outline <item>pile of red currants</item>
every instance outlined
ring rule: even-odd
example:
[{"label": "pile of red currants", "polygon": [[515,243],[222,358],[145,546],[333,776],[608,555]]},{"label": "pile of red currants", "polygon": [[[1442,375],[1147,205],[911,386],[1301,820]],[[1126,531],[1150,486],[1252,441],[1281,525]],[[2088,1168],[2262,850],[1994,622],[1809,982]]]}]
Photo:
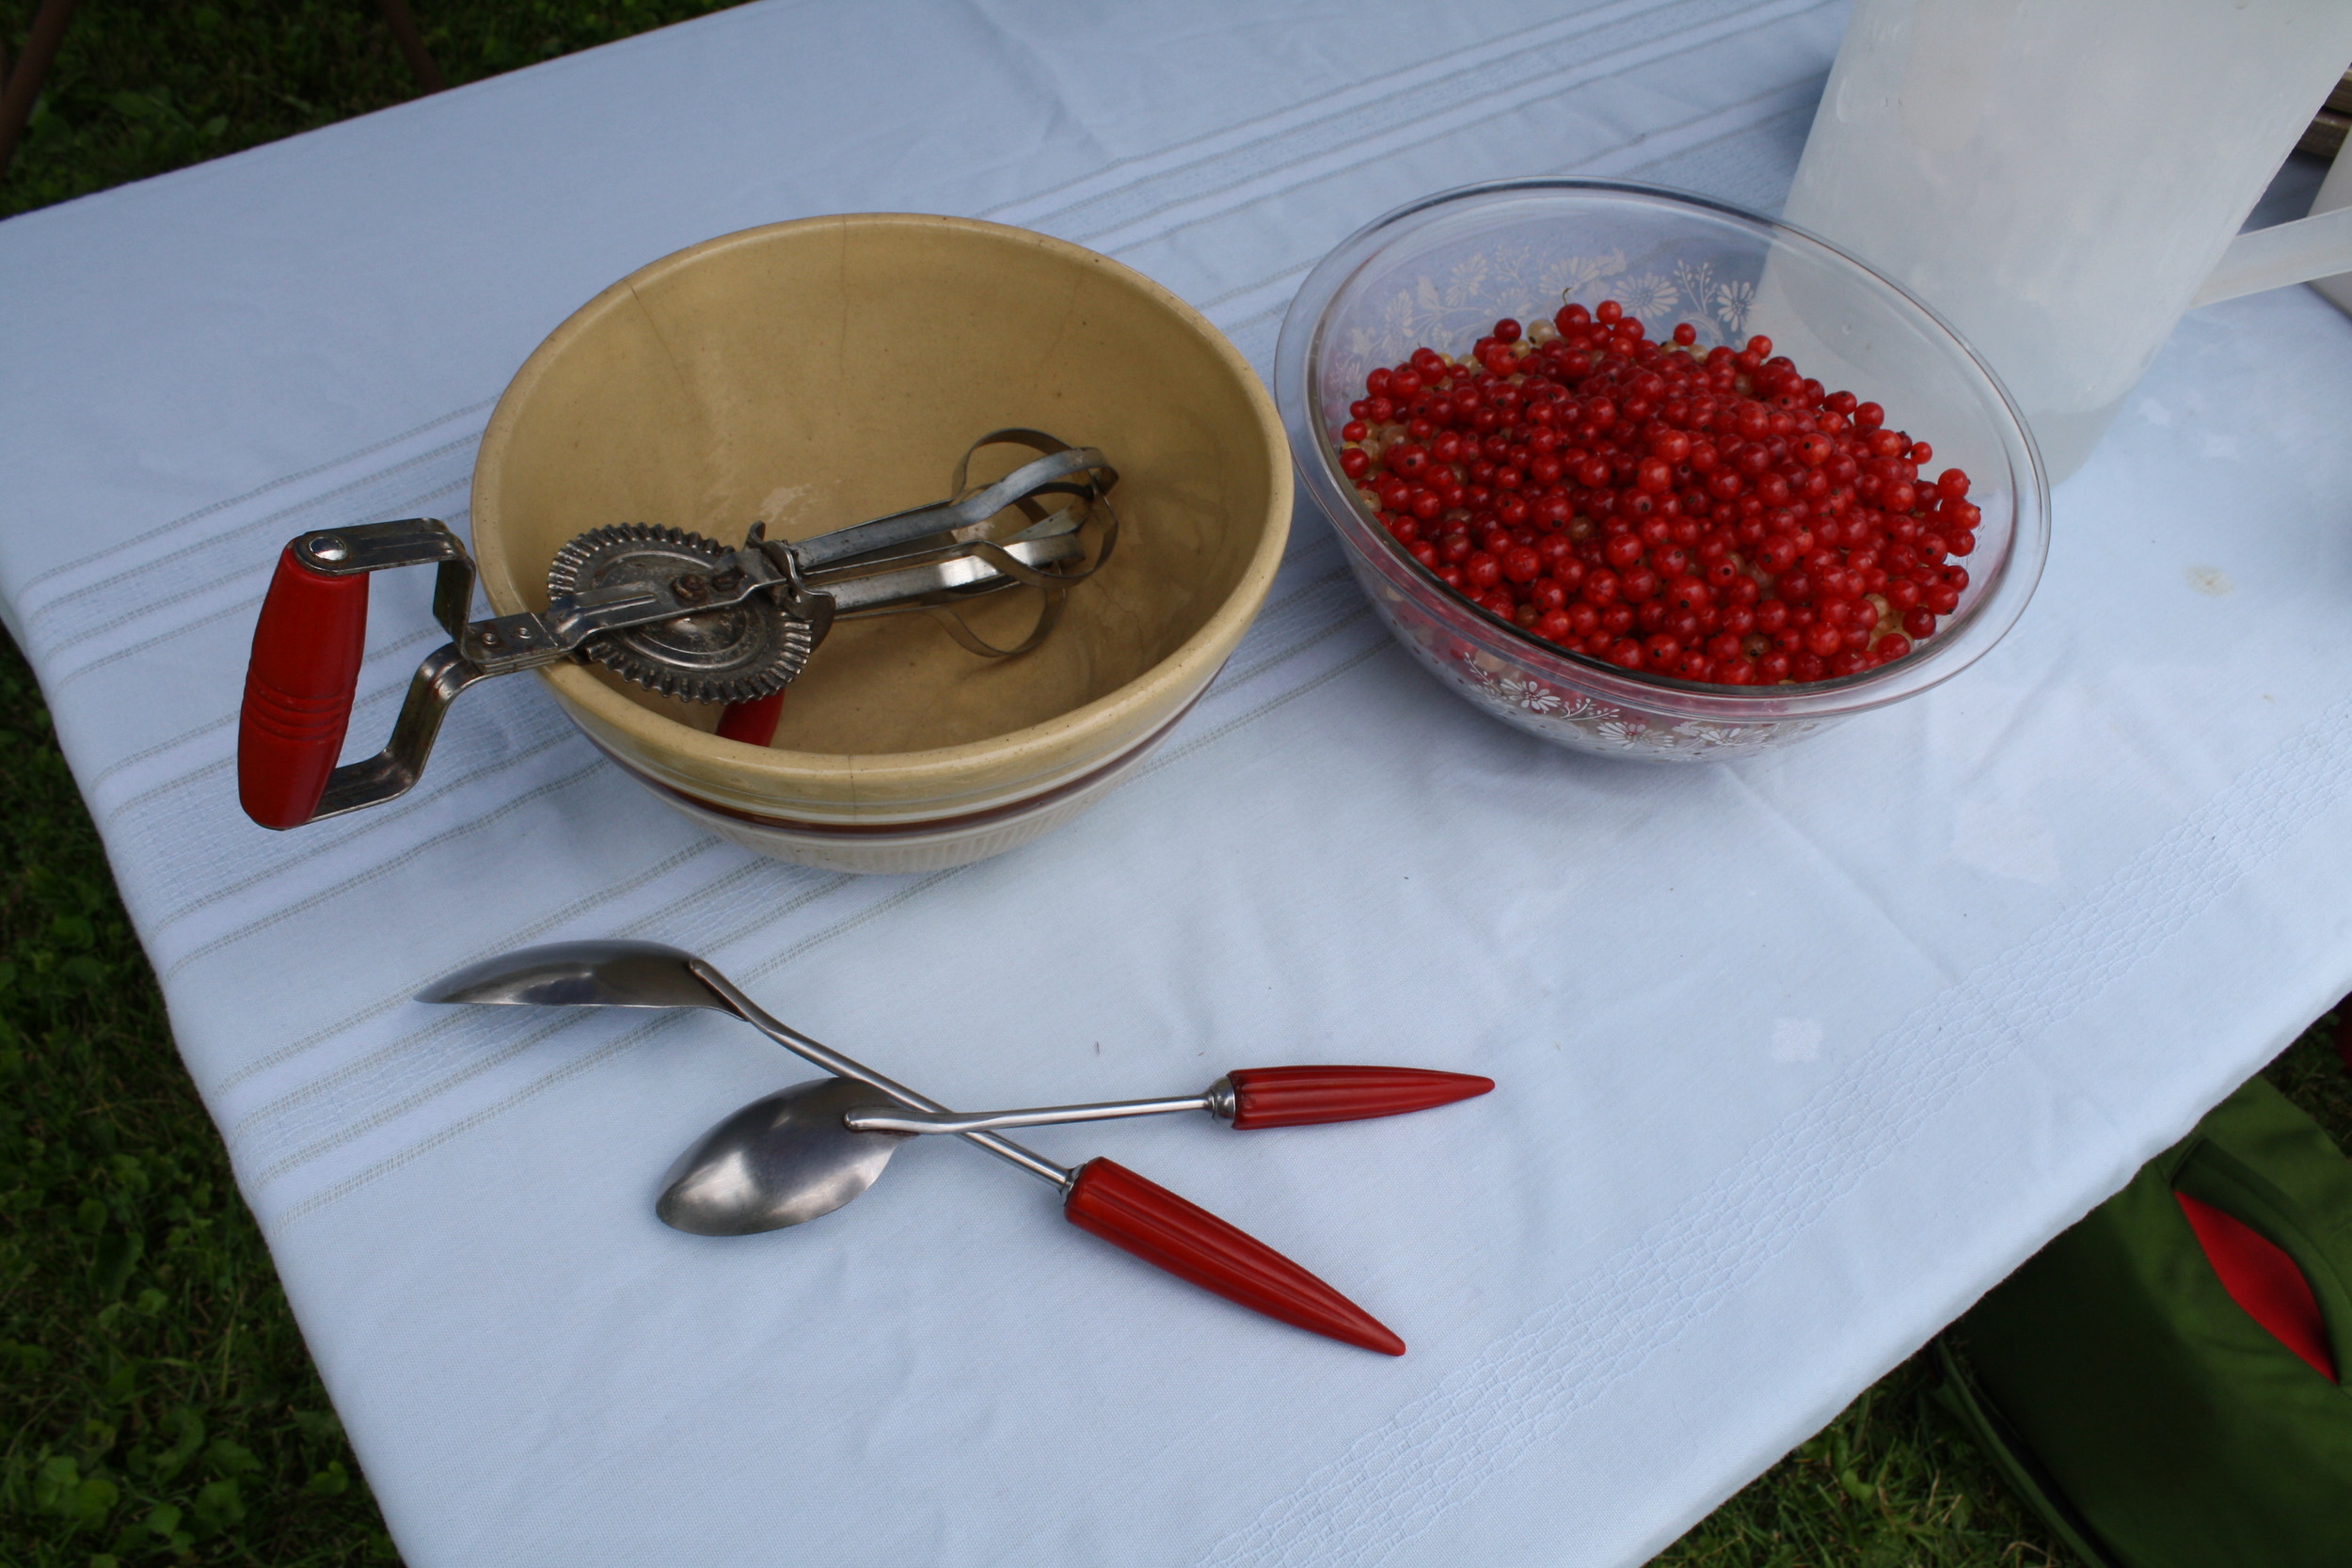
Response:
[{"label": "pile of red currants", "polygon": [[1542,641],[1626,668],[1686,681],[1739,687],[1844,677],[1906,656],[1959,606],[1981,515],[1959,468],[1923,480],[1931,447],[1886,427],[1882,407],[1807,378],[1763,336],[1701,352],[1688,322],[1660,343],[1613,300],[1590,310],[1574,303],[1528,329],[1506,318],[1462,360],[1420,347],[1405,364],[1374,370],[1339,436],[1341,467],[1392,540],[1451,588]]}]

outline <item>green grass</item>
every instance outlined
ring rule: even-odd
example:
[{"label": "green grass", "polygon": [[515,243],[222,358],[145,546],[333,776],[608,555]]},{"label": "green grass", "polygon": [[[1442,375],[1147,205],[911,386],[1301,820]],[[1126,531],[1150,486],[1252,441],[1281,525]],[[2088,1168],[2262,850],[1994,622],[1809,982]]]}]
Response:
[{"label": "green grass", "polygon": [[[402,102],[420,90],[373,0],[83,0],[13,165],[0,187],[0,217],[152,175]],[[409,0],[411,9],[448,84],[454,86],[721,8],[739,0],[599,0],[580,5],[534,0]],[[37,7],[35,0],[0,0],[0,32],[14,61]]]},{"label": "green grass", "polygon": [[[392,1561],[391,1544],[298,1336],[254,1222],[236,1194],[223,1149],[172,1050],[164,1010],[29,673],[12,648],[0,643],[0,1566],[91,1568],[147,1563],[310,1565]],[[33,127],[0,191],[0,216],[65,199],[399,102],[417,89],[372,0],[220,0],[196,7],[85,0]],[[1915,1358],[1868,1390],[1824,1430],[1706,1519],[1657,1560],[1673,1568],[2027,1568],[2071,1561],[2022,1511],[1928,1397],[1933,1371]],[[454,85],[718,8],[711,0],[612,0],[571,7],[532,0],[411,0],[444,75]],[[2268,1072],[2343,1143],[2352,1144],[2352,1082],[2333,1057],[2330,1014]],[[0,36],[15,57],[35,6],[0,0]]]},{"label": "green grass", "polygon": [[0,663],[0,1563],[82,1566],[101,1560],[299,1564],[387,1561],[393,1552],[294,1324],[255,1224],[236,1194],[222,1147],[172,1049],[162,1005],[26,668],[10,647]]},{"label": "green grass", "polygon": [[1825,1429],[1729,1500],[1653,1561],[1661,1568],[2032,1568],[2074,1562],[2015,1501],[1929,1396],[1937,1377],[1930,1357],[1916,1356],[1864,1393]]}]

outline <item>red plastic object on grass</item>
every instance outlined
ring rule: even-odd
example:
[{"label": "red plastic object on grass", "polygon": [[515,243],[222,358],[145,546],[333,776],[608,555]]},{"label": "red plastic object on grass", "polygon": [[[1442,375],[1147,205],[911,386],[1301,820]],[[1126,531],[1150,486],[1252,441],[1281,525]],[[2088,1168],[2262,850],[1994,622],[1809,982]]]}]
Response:
[{"label": "red plastic object on grass", "polygon": [[2333,1383],[2338,1374],[2329,1351],[2325,1322],[2313,1290],[2290,1255],[2239,1218],[2177,1190],[2174,1195],[2221,1283],[2236,1304],[2292,1352]]},{"label": "red plastic object on grass", "polygon": [[257,823],[277,830],[301,826],[314,816],[344,741],[364,648],[368,600],[367,575],[329,576],[302,564],[290,545],[281,556],[256,626],[240,721],[238,777],[241,805]]},{"label": "red plastic object on grass", "polygon": [[1321,1279],[1221,1219],[1112,1161],[1097,1157],[1081,1167],[1065,1198],[1065,1214],[1073,1223],[1155,1266],[1255,1311],[1343,1342],[1391,1355],[1404,1355],[1406,1346],[1399,1337]]},{"label": "red plastic object on grass", "polygon": [[1488,1093],[1495,1086],[1491,1078],[1441,1071],[1386,1067],[1307,1066],[1236,1070],[1226,1075],[1234,1092],[1233,1128],[1238,1131],[1383,1117],[1427,1109]]}]

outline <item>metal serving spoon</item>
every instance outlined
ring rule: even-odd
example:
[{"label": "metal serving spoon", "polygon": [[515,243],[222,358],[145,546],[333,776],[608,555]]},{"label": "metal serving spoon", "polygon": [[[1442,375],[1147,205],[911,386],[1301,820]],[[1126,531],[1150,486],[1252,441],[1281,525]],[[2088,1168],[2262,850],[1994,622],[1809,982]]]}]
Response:
[{"label": "metal serving spoon", "polygon": [[[449,974],[418,993],[417,1000],[431,1003],[711,1009],[736,1017],[838,1079],[850,1080],[911,1110],[951,1115],[947,1108],[871,1070],[775,1020],[704,959],[667,945],[630,941],[592,941],[544,945],[498,956]],[[707,1229],[691,1224],[680,1227],[707,1234],[742,1234],[811,1219],[854,1198],[877,1179],[899,1139],[887,1133],[851,1133],[839,1126],[839,1117],[856,1105],[873,1105],[871,1092],[856,1095],[834,1113],[834,1123],[843,1138],[871,1140],[838,1147],[861,1150],[859,1160],[843,1162],[855,1170],[880,1149],[864,1180],[837,1191],[837,1202],[798,1212],[800,1217],[769,1225]],[[1069,1175],[1064,1168],[993,1132],[967,1133],[968,1141],[1040,1178],[1061,1184]],[[771,1096],[737,1113],[720,1127],[749,1126],[755,1111],[782,1097]]]},{"label": "metal serving spoon", "polygon": [[[922,1133],[980,1134],[1003,1128],[1055,1125],[1203,1110],[1241,1131],[1390,1117],[1489,1093],[1494,1084],[1485,1077],[1423,1069],[1346,1065],[1236,1069],[1198,1095],[965,1114],[947,1111],[774,1021],[699,958],[650,943],[599,942],[561,944],[502,956],[452,974],[418,996],[427,1002],[706,1007],[741,1018],[836,1077],[797,1085],[749,1103],[721,1122],[672,1164],[656,1212],[666,1224],[703,1235],[748,1234],[806,1222],[845,1205],[872,1186],[905,1136]],[[973,1141],[1035,1174],[1062,1170],[1009,1140],[974,1137]],[[873,1088],[898,1101],[899,1111],[874,1104]]]},{"label": "metal serving spoon", "polygon": [[1387,1117],[1437,1106],[1487,1092],[1494,1086],[1486,1078],[1421,1069],[1339,1066],[1244,1069],[1226,1075],[1201,1095],[966,1114],[877,1106],[865,1085],[837,1077],[803,1084],[754,1101],[724,1119],[677,1159],[665,1176],[656,1212],[666,1224],[700,1234],[745,1234],[803,1223],[845,1205],[877,1180],[901,1139],[915,1134],[966,1133],[1205,1110],[1240,1131]]},{"label": "metal serving spoon", "polygon": [[911,1134],[968,1132],[1147,1117],[1191,1111],[1203,1111],[1240,1131],[1384,1117],[1432,1108],[1492,1091],[1492,1079],[1427,1069],[1352,1066],[1301,1066],[1235,1070],[1197,1095],[977,1113],[949,1114],[898,1111],[866,1105],[852,1109],[843,1119],[850,1132]]},{"label": "metal serving spoon", "polygon": [[[879,1175],[898,1134],[850,1132],[841,1118],[877,1091],[911,1110],[952,1117],[953,1112],[775,1021],[707,962],[679,950],[644,942],[560,943],[500,956],[459,971],[418,993],[421,1002],[706,1008],[731,1014],[843,1081],[801,1085],[749,1106],[716,1128],[675,1164],[663,1196],[680,1219],[708,1222],[724,1235],[800,1224],[854,1198]],[[989,1131],[956,1134],[1057,1186],[1066,1219],[1155,1266],[1266,1316],[1363,1348],[1402,1355],[1402,1338],[1321,1279],[1223,1220],[1105,1158],[1066,1169]],[[784,1139],[832,1164],[826,1182],[809,1182],[804,1172],[781,1171],[793,1202],[762,1208],[774,1195],[761,1184],[773,1168],[760,1164],[769,1134],[780,1126],[801,1127],[804,1117],[815,1137]]]}]

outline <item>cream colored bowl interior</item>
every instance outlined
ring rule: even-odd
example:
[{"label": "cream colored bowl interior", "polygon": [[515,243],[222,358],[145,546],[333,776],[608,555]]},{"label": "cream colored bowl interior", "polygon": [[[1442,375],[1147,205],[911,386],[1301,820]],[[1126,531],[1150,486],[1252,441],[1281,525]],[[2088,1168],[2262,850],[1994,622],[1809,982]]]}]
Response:
[{"label": "cream colored bowl interior", "polygon": [[[803,220],[725,236],[654,262],[586,304],[535,352],[503,395],[481,448],[473,500],[474,546],[487,597],[501,613],[547,606],[546,567],[561,545],[587,529],[624,522],[673,526],[736,545],[757,521],[774,537],[800,538],[947,496],[955,466],[974,439],[998,427],[1029,426],[1104,451],[1121,475],[1112,499],[1124,525],[1110,564],[1072,594],[1060,626],[1041,649],[1009,660],[977,657],[921,613],[837,626],[788,693],[772,747],[759,750],[712,736],[718,707],[665,700],[596,669],[565,665],[546,672],[561,701],[597,740],[665,783],[738,810],[891,818],[1000,800],[1075,775],[1163,727],[1202,687],[1246,630],[1279,563],[1292,500],[1279,418],[1255,372],[1197,312],[1132,270],[1070,244],[1002,226],[925,215],[866,215]],[[1015,590],[969,617],[992,641],[1014,641],[1035,612],[1035,594]],[[1030,454],[1006,448],[974,481],[999,475]]]}]

